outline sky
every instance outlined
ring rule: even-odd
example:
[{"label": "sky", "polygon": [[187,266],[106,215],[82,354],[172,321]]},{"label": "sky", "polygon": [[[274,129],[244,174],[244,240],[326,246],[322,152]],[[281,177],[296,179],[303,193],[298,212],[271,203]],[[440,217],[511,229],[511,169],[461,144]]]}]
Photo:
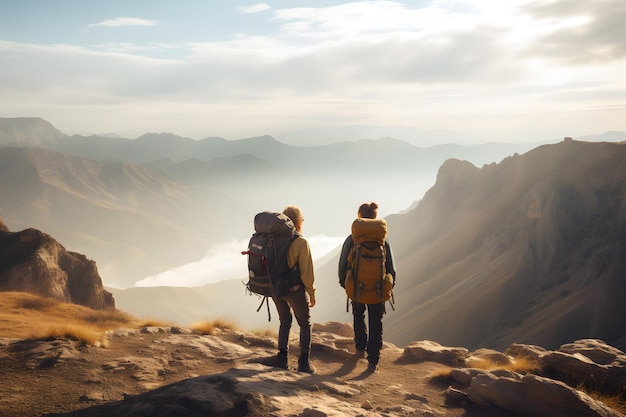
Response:
[{"label": "sky", "polygon": [[0,117],[43,117],[65,133],[97,134],[114,133],[131,139],[148,132],[169,132],[196,139],[214,136],[236,139],[269,134],[279,138],[281,133],[306,128],[335,128],[357,125],[414,127],[427,130],[448,129],[463,133],[473,141],[527,141],[566,136],[579,136],[626,129],[626,5],[623,0],[453,0],[377,1],[289,0],[258,2],[187,0],[118,0],[96,1],[72,0],[0,0]]}]

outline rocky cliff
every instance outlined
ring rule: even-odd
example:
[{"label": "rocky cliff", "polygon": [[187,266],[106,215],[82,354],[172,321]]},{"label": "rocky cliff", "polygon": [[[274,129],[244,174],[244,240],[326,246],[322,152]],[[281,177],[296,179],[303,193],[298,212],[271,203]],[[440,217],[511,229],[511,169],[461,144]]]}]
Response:
[{"label": "rocky cliff", "polygon": [[84,255],[68,251],[52,237],[36,229],[28,229],[18,232],[11,232],[0,217],[0,291],[16,291],[27,292],[54,298],[63,301],[82,305],[96,309],[107,309],[115,307],[113,296],[104,289],[94,261],[87,259]]},{"label": "rocky cliff", "polygon": [[448,160],[440,169],[436,184],[426,194],[418,207],[407,215],[388,218],[390,238],[398,264],[397,302],[400,307],[385,329],[397,344],[427,337],[448,344],[476,347],[485,346],[500,348],[514,342],[531,343],[553,348],[568,340],[593,337],[623,348],[626,338],[625,282],[626,266],[626,145],[610,143],[589,143],[567,140],[555,145],[549,145],[479,168],[466,161]]}]

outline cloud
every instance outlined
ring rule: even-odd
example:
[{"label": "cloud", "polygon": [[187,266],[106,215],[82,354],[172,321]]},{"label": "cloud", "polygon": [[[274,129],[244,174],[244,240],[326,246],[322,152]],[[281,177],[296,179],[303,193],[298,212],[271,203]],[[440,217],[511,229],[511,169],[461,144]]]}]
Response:
[{"label": "cloud", "polygon": [[621,0],[605,0],[592,3],[583,3],[572,0],[562,0],[549,3],[539,2],[528,5],[524,8],[532,18],[552,27],[552,30],[548,32],[529,47],[529,51],[533,54],[560,60],[570,64],[583,65],[598,61],[616,61],[626,59],[626,26],[624,22],[626,18],[626,4]]},{"label": "cloud", "polygon": [[265,3],[259,3],[249,6],[238,6],[237,9],[243,13],[246,14],[252,14],[257,13],[271,9],[271,6]]},{"label": "cloud", "polygon": [[[414,125],[428,129],[452,125],[471,136],[504,122],[502,116],[514,121],[504,133],[508,134],[524,125],[518,115],[548,111],[608,107],[620,104],[616,98],[605,101],[611,91],[624,91],[626,67],[622,0],[603,0],[592,7],[570,7],[566,0],[543,3],[520,0],[503,1],[436,0],[425,2],[375,1],[348,2],[334,6],[273,9],[269,12],[244,17],[254,32],[198,38],[132,43],[133,37],[82,47],[62,45],[34,45],[0,42],[3,61],[0,113],[17,115],[34,114],[47,118],[62,130],[120,131],[121,136],[137,136],[148,131],[172,131],[190,137],[219,136],[237,138],[306,127],[332,127],[357,124]],[[270,10],[266,3],[238,7],[241,13]],[[109,27],[132,23],[119,18],[92,25]],[[578,114],[575,123],[599,124],[595,115],[583,120]],[[585,105],[559,98],[579,96],[587,97]],[[613,124],[598,129],[620,130],[618,119]],[[159,22],[137,19],[151,25]],[[491,135],[484,140],[501,140]]]},{"label": "cloud", "polygon": [[247,247],[247,241],[240,241],[234,240],[223,244],[212,247],[204,258],[198,261],[181,266],[138,281],[135,285],[137,287],[164,286],[195,287],[230,279],[240,279],[244,280],[246,277],[247,265],[245,256],[241,255],[241,251]]},{"label": "cloud", "polygon": [[88,25],[89,28],[100,27],[118,27],[141,26],[155,26],[160,23],[157,21],[139,18],[127,17],[118,17],[113,19],[109,19],[96,23]]},{"label": "cloud", "polygon": [[[135,287],[167,286],[190,287],[196,287],[231,279],[238,279],[247,282],[247,258],[240,253],[247,249],[248,241],[233,240],[222,244],[213,246],[203,259],[146,278],[136,282]],[[345,237],[331,237],[319,235],[308,238],[314,263],[325,255],[342,244]]]}]

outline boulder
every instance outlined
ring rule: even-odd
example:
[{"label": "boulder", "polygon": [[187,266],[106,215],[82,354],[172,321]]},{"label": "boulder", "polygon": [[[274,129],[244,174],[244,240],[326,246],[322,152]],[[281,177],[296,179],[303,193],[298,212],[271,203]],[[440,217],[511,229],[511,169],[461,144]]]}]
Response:
[{"label": "boulder", "polygon": [[486,376],[493,379],[502,377],[517,380],[522,380],[522,375],[516,373],[505,369],[490,371],[472,368],[455,368],[450,371],[450,378],[463,386],[470,387],[474,378],[481,376]]},{"label": "boulder", "polygon": [[616,412],[602,403],[593,399],[583,392],[576,390],[561,382],[533,375],[526,375],[520,380],[503,377],[495,377],[489,373],[479,375],[472,380],[468,393],[468,399],[483,406],[485,402],[494,405],[500,408],[524,415],[552,417],[624,417],[621,413]]},{"label": "boulder", "polygon": [[533,361],[537,361],[549,351],[540,346],[524,344],[513,343],[506,349],[504,353],[510,356],[517,358],[527,358]]},{"label": "boulder", "polygon": [[[616,393],[623,392],[625,378],[624,353],[600,340],[584,339],[563,346],[557,351],[549,351],[537,346],[516,344],[507,349],[506,354],[516,358],[525,357],[539,362],[541,376],[532,374],[523,375],[506,369],[489,370],[470,368],[452,369],[449,374],[452,384],[445,392],[450,400],[463,402],[468,401],[481,407],[496,407],[520,415],[528,415],[546,417],[623,417],[623,415],[573,387],[584,386],[606,392],[608,386]],[[495,353],[488,350],[472,352],[472,358],[484,356],[491,357]]]},{"label": "boulder", "polygon": [[330,321],[323,323],[313,323],[313,332],[322,332],[331,333],[336,335],[350,338],[354,338],[354,332],[353,328],[349,323],[343,322]]},{"label": "boulder", "polygon": [[445,364],[453,366],[463,365],[469,356],[469,352],[468,349],[461,347],[449,347],[443,346],[433,341],[428,341],[426,340],[413,342],[404,348],[402,358],[409,361],[431,361]]},{"label": "boulder", "polygon": [[10,291],[27,292],[57,299],[64,302],[79,304],[96,309],[113,309],[115,305],[112,294],[104,290],[95,262],[78,253],[67,251],[63,246],[50,236],[33,228],[13,233],[0,220],[0,291]]},{"label": "boulder", "polygon": [[558,351],[571,354],[580,353],[597,363],[603,365],[608,365],[618,363],[624,364],[626,360],[626,355],[621,350],[609,345],[602,340],[594,339],[582,339],[574,342],[562,345],[558,350]]},{"label": "boulder", "polygon": [[475,360],[482,361],[498,366],[505,366],[513,364],[515,360],[512,356],[492,349],[481,348],[475,351],[471,352],[470,357],[468,360],[470,363]]},{"label": "boulder", "polygon": [[591,339],[584,339],[568,344],[562,345],[558,350],[547,353],[541,358],[541,365],[545,374],[558,376],[573,386],[584,385],[590,388],[617,392],[626,388],[626,356],[622,351],[607,344],[601,340]]}]

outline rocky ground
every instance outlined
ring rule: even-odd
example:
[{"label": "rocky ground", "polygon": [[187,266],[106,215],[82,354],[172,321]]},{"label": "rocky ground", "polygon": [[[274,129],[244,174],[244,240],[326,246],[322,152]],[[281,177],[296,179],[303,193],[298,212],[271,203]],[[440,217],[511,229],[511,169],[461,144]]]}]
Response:
[{"label": "rocky ground", "polygon": [[[480,405],[463,397],[463,386],[445,375],[449,364],[463,358],[463,350],[442,351],[436,347],[429,356],[410,354],[410,349],[403,349],[387,344],[383,352],[379,372],[366,373],[367,361],[354,357],[349,326],[336,323],[317,327],[314,333],[312,362],[317,374],[312,375],[271,367],[266,364],[276,354],[274,337],[253,335],[230,330],[222,330],[213,335],[202,335],[183,328],[145,328],[137,330],[117,330],[109,334],[107,347],[86,346],[73,340],[40,341],[0,339],[0,417],[27,417],[57,414],[77,416],[286,416],[290,415],[311,416],[353,415],[484,417],[511,416],[516,414],[487,402]],[[607,409],[591,415],[621,416],[618,411]],[[290,365],[295,369],[297,357],[292,355]],[[292,352],[297,352],[297,341],[293,340]],[[450,392],[450,385],[456,385],[461,389]],[[457,352],[460,356],[445,356]]]}]

